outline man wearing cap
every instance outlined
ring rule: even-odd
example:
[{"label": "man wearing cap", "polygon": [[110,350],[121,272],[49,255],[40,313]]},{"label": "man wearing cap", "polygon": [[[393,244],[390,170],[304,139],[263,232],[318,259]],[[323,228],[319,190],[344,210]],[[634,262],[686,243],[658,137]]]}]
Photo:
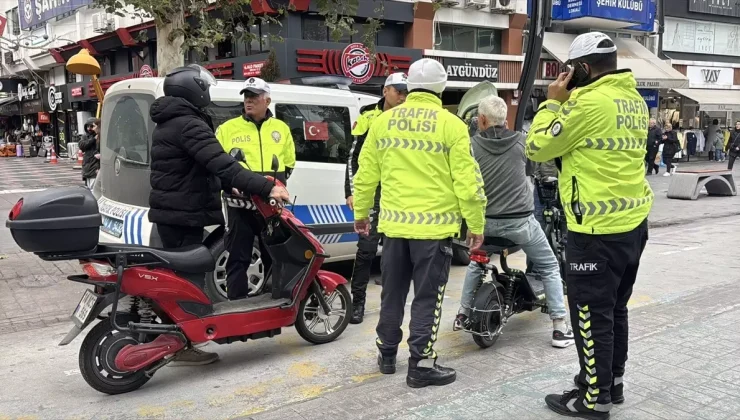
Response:
[{"label": "man wearing cap", "polygon": [[[279,163],[276,178],[285,184],[295,165],[295,147],[289,126],[282,121],[274,118],[269,108],[270,102],[270,87],[264,80],[257,78],[248,78],[239,94],[244,95],[244,114],[227,121],[217,128],[216,136],[226,152],[230,152],[234,148],[242,149],[246,158],[246,164],[241,164],[255,172],[266,175],[274,175],[271,169],[273,155],[277,156]],[[228,225],[225,240],[225,246],[229,254],[226,265],[227,283],[227,296],[229,300],[245,298],[249,292],[247,269],[251,266],[254,237],[259,234],[260,226],[253,210],[228,207],[227,212]],[[264,269],[263,274],[265,280],[268,276],[271,259],[265,248],[260,244],[260,255]],[[232,191],[231,186],[224,186],[224,190],[238,195],[239,191]]]},{"label": "man wearing cap", "polygon": [[411,354],[406,381],[409,386],[417,388],[432,385],[444,385],[454,382],[456,375],[454,370],[436,364],[437,355],[433,348],[439,332],[442,305],[452,257],[452,238],[460,234],[462,217],[466,219],[468,230],[468,243],[473,250],[482,244],[486,199],[479,167],[472,155],[466,123],[443,108],[440,96],[446,86],[447,74],[443,66],[434,59],[422,59],[410,65],[407,81],[409,95],[404,103],[376,117],[371,126],[359,157],[359,170],[354,179],[354,202],[355,230],[362,235],[370,234],[370,214],[378,185],[382,183],[378,231],[383,234],[382,286],[380,318],[377,328],[378,362],[381,374],[395,374],[397,350],[403,336],[401,328],[407,295],[412,281],[414,288],[408,343]]},{"label": "man wearing cap", "polygon": [[527,138],[527,157],[539,163],[558,157],[562,165],[558,188],[568,222],[566,279],[572,325],[578,328],[576,341],[580,371],[574,380],[578,388],[560,395],[547,395],[546,404],[560,415],[590,419],[608,419],[612,405],[624,402],[623,379],[628,346],[628,303],[636,278],[641,256],[648,238],[647,218],[653,203],[653,193],[645,178],[644,162],[650,115],[645,102],[637,91],[635,78],[629,69],[617,70],[617,47],[604,33],[592,32],[577,36],[570,47],[568,64],[574,67],[567,73],[563,73],[548,87],[548,100],[541,105]]},{"label": "man wearing cap", "polygon": [[[353,190],[353,179],[358,169],[358,158],[372,121],[380,114],[404,102],[407,94],[406,75],[400,72],[391,74],[386,80],[382,93],[384,97],[376,104],[363,107],[360,116],[353,127],[352,134],[354,138],[350,151],[345,178],[345,192],[346,202],[350,209],[354,211]],[[378,186],[375,196],[375,203],[370,212],[371,227],[368,236],[359,236],[357,252],[351,280],[352,288],[353,312],[350,323],[357,324],[363,322],[367,286],[370,276],[372,263],[376,255],[380,236],[377,231],[378,217],[380,198],[380,186]],[[375,284],[380,284],[377,279]]]}]

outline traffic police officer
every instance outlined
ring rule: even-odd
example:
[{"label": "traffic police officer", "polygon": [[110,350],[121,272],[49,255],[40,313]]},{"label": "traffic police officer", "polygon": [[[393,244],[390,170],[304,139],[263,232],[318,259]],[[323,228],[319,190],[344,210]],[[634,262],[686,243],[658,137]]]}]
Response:
[{"label": "traffic police officer", "polygon": [[[346,202],[350,209],[354,211],[353,190],[353,179],[358,169],[358,158],[372,121],[380,114],[404,102],[407,94],[406,75],[400,72],[392,74],[386,79],[383,90],[383,97],[376,105],[369,105],[361,109],[361,114],[352,131],[354,139],[350,151],[350,156],[347,164],[345,180],[345,192]],[[371,226],[369,235],[359,237],[357,251],[351,280],[352,290],[353,313],[350,323],[358,324],[363,321],[367,285],[370,277],[372,263],[377,254],[377,250],[380,236],[377,230],[380,195],[380,185],[375,193],[375,203],[370,213]],[[379,284],[377,279],[375,284]]]},{"label": "traffic police officer", "polygon": [[[276,178],[285,184],[295,165],[295,147],[289,126],[279,119],[274,118],[269,108],[270,102],[270,86],[260,78],[248,78],[239,94],[244,94],[244,115],[227,121],[217,129],[216,136],[226,152],[236,148],[243,150],[246,160],[244,166],[257,173],[273,175],[271,168],[273,154],[279,158],[279,166]],[[225,245],[229,255],[226,265],[227,279],[227,295],[230,300],[244,298],[249,294],[249,287],[247,270],[252,263],[254,237],[261,231],[261,227],[253,210],[227,207],[228,228],[225,240]],[[264,267],[263,278],[267,279],[271,262],[269,254],[260,243],[260,256]],[[230,191],[231,186],[225,186],[224,191]],[[231,192],[239,195],[238,191]]]},{"label": "traffic police officer", "polygon": [[608,419],[611,407],[624,401],[622,379],[627,358],[628,336],[627,304],[632,292],[641,256],[648,237],[647,218],[652,206],[653,193],[645,178],[644,160],[650,115],[644,100],[637,91],[635,78],[629,69],[617,70],[617,47],[604,33],[590,32],[578,36],[570,46],[568,62],[574,69],[561,75],[548,89],[548,100],[541,105],[528,135],[527,154],[530,159],[541,162],[560,157],[562,164],[559,189],[568,224],[566,277],[572,325],[579,327],[576,342],[581,370],[575,381],[578,388],[560,395],[548,395],[545,402],[554,411],[562,415],[592,419]]},{"label": "traffic police officer", "polygon": [[383,374],[395,373],[396,353],[402,338],[401,328],[406,298],[413,278],[415,295],[411,308],[410,334],[408,342],[411,355],[406,381],[409,386],[445,385],[455,381],[455,370],[436,365],[437,354],[433,349],[439,330],[442,304],[452,256],[451,238],[459,234],[462,217],[466,219],[468,230],[468,243],[473,250],[482,244],[486,200],[479,168],[471,153],[470,141],[465,123],[442,107],[440,96],[446,86],[447,74],[443,66],[434,59],[422,59],[410,65],[407,82],[409,93],[406,102],[375,118],[359,157],[359,171],[354,179],[355,230],[363,236],[370,233],[369,214],[378,185],[382,184],[378,231],[384,234],[382,265],[382,289],[380,319],[377,327],[378,365]]}]

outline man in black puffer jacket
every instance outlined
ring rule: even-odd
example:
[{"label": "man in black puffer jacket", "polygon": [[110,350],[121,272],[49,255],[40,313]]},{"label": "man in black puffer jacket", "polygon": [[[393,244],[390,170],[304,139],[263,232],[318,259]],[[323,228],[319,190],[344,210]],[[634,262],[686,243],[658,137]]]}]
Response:
[{"label": "man in black puffer jacket", "polygon": [[[205,69],[193,66],[176,68],[166,76],[163,87],[165,96],[155,100],[150,109],[151,119],[157,124],[152,136],[150,180],[151,184],[149,220],[154,223],[165,248],[182,247],[202,243],[205,226],[224,225],[224,219],[220,200],[221,182],[245,194],[274,198],[279,202],[290,199],[286,188],[275,186],[264,177],[244,168],[226,152],[216,138],[211,120],[201,109],[210,103],[209,89],[216,81]],[[193,348],[178,355],[175,363],[182,365],[199,365],[211,363],[219,358],[217,354],[203,352]]]}]

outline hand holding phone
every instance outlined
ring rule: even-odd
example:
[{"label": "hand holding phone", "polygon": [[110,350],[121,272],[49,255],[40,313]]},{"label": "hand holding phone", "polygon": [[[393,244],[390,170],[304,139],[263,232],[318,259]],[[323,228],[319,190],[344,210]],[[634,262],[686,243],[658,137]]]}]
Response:
[{"label": "hand holding phone", "polygon": [[548,86],[548,93],[547,97],[551,100],[555,100],[561,103],[565,102],[569,99],[570,95],[570,89],[567,88],[573,77],[574,73],[573,68],[567,73],[564,72],[559,75],[557,79]]}]

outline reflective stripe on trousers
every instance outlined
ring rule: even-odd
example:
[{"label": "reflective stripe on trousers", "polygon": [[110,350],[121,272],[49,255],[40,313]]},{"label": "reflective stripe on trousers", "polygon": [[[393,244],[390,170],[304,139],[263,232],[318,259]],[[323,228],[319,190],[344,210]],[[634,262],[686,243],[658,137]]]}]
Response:
[{"label": "reflective stripe on trousers", "polygon": [[437,224],[460,224],[462,218],[460,213],[454,212],[437,213],[425,212],[405,212],[393,210],[380,209],[379,219],[394,222],[412,224],[424,224],[428,225]]}]

